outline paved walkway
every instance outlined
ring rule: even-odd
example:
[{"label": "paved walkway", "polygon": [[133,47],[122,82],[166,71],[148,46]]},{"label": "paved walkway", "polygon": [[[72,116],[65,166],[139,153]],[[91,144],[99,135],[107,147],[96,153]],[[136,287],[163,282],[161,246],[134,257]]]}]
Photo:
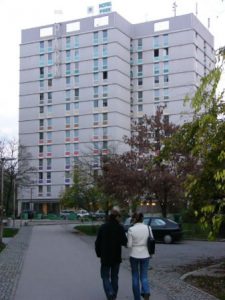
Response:
[{"label": "paved walkway", "polygon": [[[99,273],[99,259],[95,257],[94,246],[94,239],[85,236],[72,233],[72,225],[44,225],[40,226],[23,226],[19,233],[8,245],[6,249],[0,254],[0,299],[5,300],[105,300],[105,298]],[[161,273],[154,270],[150,270],[150,279],[152,287],[152,294],[151,299],[158,300],[164,300],[181,299],[185,300],[196,299],[212,300],[216,298],[204,293],[180,280],[175,276],[167,276],[165,271]],[[131,288],[131,276],[127,259],[121,266],[119,284],[119,291],[118,300],[133,299]]]}]

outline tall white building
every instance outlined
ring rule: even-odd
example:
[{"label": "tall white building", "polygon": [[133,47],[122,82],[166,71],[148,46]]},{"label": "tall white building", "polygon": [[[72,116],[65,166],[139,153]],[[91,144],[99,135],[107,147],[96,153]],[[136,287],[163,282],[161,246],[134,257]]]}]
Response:
[{"label": "tall white building", "polygon": [[71,171],[78,160],[84,156],[89,156],[94,166],[99,164],[100,155],[107,155],[113,149],[120,154],[128,148],[123,142],[123,136],[130,134],[131,120],[141,118],[144,114],[153,115],[159,105],[170,121],[181,124],[191,118],[191,108],[182,104],[187,93],[190,97],[196,90],[202,77],[214,66],[214,38],[194,15],[190,14],[138,24],[131,24],[115,12],[61,23],[23,30],[20,48],[20,93],[19,136],[20,144],[24,145],[33,157],[29,163],[37,169],[31,174],[33,182],[31,186],[20,190],[19,198],[20,208],[24,209],[29,207],[46,213],[58,210],[59,197],[65,187],[71,184]]}]

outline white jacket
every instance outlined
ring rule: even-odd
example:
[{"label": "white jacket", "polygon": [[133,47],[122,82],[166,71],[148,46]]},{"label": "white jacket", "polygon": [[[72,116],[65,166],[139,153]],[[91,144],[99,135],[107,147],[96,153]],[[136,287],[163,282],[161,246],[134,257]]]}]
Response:
[{"label": "white jacket", "polygon": [[[149,235],[148,226],[142,223],[137,223],[128,229],[128,243],[127,245],[130,249],[131,247],[130,255],[131,257],[138,258],[145,258],[150,257],[147,247],[147,239]],[[153,237],[152,231],[150,226],[149,227],[150,233]]]}]

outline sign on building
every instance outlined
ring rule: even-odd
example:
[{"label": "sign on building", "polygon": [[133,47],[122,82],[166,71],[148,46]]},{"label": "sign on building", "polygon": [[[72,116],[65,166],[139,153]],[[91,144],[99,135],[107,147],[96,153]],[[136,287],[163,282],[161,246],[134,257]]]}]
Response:
[{"label": "sign on building", "polygon": [[103,2],[105,3],[100,3],[99,6],[99,13],[102,14],[108,13],[112,11],[112,3],[110,2]]}]

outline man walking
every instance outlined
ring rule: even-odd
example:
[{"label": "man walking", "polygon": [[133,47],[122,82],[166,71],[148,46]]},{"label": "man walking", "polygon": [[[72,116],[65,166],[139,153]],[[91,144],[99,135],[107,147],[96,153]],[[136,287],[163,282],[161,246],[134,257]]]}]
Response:
[{"label": "man walking", "polygon": [[99,229],[97,237],[95,243],[95,250],[97,255],[101,260],[101,276],[103,283],[104,290],[108,300],[112,300],[116,299],[118,291],[118,276],[120,264],[122,260],[121,257],[121,246],[127,246],[127,238],[123,227],[120,223],[120,213],[118,208],[113,208],[110,214],[108,219]]}]

